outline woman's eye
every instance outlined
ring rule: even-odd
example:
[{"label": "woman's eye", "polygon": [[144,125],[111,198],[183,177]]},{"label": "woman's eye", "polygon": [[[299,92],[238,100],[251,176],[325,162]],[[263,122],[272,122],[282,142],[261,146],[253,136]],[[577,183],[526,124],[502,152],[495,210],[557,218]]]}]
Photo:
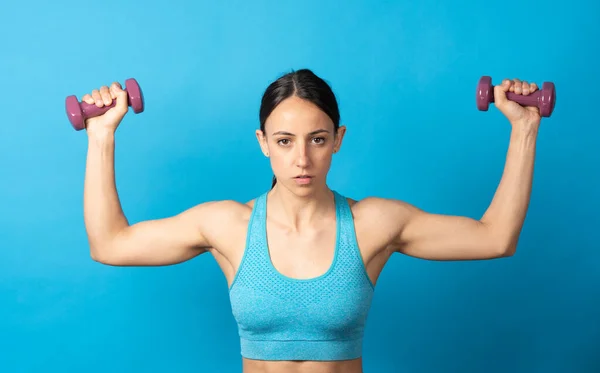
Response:
[{"label": "woman's eye", "polygon": [[[326,138],[320,137],[317,138],[313,138],[312,140],[315,144],[320,145],[324,143]],[[276,142],[280,145],[286,146],[289,145],[291,141],[288,139],[281,139]]]}]

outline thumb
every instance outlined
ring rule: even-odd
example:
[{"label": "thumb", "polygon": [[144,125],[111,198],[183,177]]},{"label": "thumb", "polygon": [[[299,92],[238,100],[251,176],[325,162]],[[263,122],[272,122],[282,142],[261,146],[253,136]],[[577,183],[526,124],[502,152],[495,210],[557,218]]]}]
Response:
[{"label": "thumb", "polygon": [[506,96],[506,94],[510,89],[510,80],[506,79],[504,79],[501,84],[494,86],[494,97],[495,105],[498,109],[502,109],[506,104],[508,100]]},{"label": "thumb", "polygon": [[121,85],[117,82],[114,82],[111,87],[112,94],[114,95],[116,100],[115,109],[120,112],[123,113],[127,112],[128,108],[128,95],[126,91],[122,89]]}]

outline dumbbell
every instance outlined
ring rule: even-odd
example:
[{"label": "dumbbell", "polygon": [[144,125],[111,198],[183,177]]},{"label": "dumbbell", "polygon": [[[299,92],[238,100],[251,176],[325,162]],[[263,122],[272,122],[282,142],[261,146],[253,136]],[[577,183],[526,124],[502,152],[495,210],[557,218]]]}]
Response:
[{"label": "dumbbell", "polygon": [[[84,129],[86,119],[102,115],[110,109],[116,106],[116,100],[113,100],[112,104],[107,106],[98,107],[94,104],[89,104],[85,102],[79,102],[75,95],[67,96],[65,104],[67,116],[71,124],[76,131]],[[136,114],[140,113],[144,111],[144,100],[142,91],[138,83],[135,79],[131,78],[125,81],[125,91],[127,92],[128,102],[128,106],[131,106]]]},{"label": "dumbbell", "polygon": [[[555,104],[556,96],[554,83],[550,82],[544,82],[541,90],[538,90],[531,94],[527,95],[522,95],[511,92],[506,93],[507,99],[515,102],[523,106],[532,106],[537,107],[540,111],[541,116],[548,117],[552,114]],[[494,103],[494,87],[492,84],[491,77],[487,76],[481,77],[477,86],[476,95],[476,102],[477,108],[481,111],[487,111],[490,103]]]}]

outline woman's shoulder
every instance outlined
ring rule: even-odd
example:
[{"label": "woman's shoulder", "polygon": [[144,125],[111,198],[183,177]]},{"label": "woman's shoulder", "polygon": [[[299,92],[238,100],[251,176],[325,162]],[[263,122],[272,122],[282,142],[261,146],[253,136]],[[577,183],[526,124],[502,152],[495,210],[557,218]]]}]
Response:
[{"label": "woman's shoulder", "polygon": [[369,196],[358,198],[352,197],[348,195],[342,195],[346,200],[351,208],[362,209],[370,209],[388,206],[396,202],[391,199],[381,197],[373,196]]},{"label": "woman's shoulder", "polygon": [[197,213],[187,214],[192,216],[191,219],[198,221],[197,215],[208,217],[209,221],[217,223],[224,222],[232,223],[235,221],[245,221],[249,220],[256,198],[246,201],[231,199],[213,200],[201,203],[190,209],[190,212],[195,212]]},{"label": "woman's shoulder", "polygon": [[392,216],[396,219],[409,212],[413,206],[401,200],[375,196],[369,196],[361,198],[354,198],[347,196],[345,196],[355,219],[364,219],[370,221],[384,220]]},{"label": "woman's shoulder", "polygon": [[248,221],[250,218],[257,202],[260,198],[264,197],[266,193],[263,193],[258,195],[254,196],[249,199],[241,200],[243,199],[237,200],[232,199],[219,201],[220,209],[224,211],[224,213],[228,214],[232,217],[236,217],[240,218],[244,221]]},{"label": "woman's shoulder", "polygon": [[373,258],[383,253],[391,254],[390,245],[399,234],[408,220],[409,215],[408,213],[407,204],[399,200],[374,196],[370,196],[362,198],[353,198],[345,196],[351,211],[358,244],[367,264]]}]

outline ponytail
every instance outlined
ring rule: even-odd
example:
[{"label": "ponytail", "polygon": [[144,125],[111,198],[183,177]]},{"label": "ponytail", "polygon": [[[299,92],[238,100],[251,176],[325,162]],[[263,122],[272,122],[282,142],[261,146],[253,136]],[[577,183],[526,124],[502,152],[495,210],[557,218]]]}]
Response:
[{"label": "ponytail", "polygon": [[273,188],[277,182],[277,180],[275,176],[273,176],[271,189],[273,189]]}]

